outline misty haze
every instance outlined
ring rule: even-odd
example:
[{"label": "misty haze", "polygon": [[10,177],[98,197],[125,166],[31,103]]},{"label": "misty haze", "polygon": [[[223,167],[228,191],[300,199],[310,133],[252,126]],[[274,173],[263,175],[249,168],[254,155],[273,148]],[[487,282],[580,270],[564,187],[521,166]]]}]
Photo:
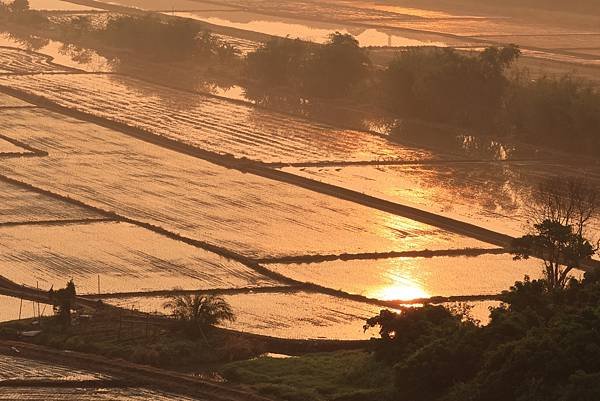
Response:
[{"label": "misty haze", "polygon": [[0,400],[98,401],[600,401],[600,1],[591,0],[0,0]]}]

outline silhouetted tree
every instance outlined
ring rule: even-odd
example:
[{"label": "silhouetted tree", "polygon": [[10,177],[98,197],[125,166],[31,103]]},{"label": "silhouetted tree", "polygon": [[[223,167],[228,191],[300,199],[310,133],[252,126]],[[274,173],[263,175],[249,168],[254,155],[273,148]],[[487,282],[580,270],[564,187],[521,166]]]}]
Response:
[{"label": "silhouetted tree", "polygon": [[29,1],[27,0],[14,0],[9,6],[12,11],[12,12],[19,13],[27,11],[30,9]]},{"label": "silhouetted tree", "polygon": [[502,48],[489,48],[480,53],[469,55],[447,48],[412,48],[402,52],[391,62],[382,76],[381,90],[384,106],[401,116],[478,128],[489,128],[493,126],[501,109],[505,91],[508,86],[508,80],[503,73],[520,54],[518,47],[512,45]]},{"label": "silhouetted tree", "polygon": [[537,256],[541,257],[544,263],[544,277],[550,290],[561,289],[565,287],[569,278],[569,273],[583,262],[593,256],[600,248],[600,239],[595,245],[585,237],[586,230],[590,220],[598,213],[599,201],[597,190],[581,179],[573,178],[553,178],[542,182],[532,199],[530,215],[533,222],[533,232],[515,240],[512,245],[512,252],[516,260]]},{"label": "silhouetted tree", "polygon": [[246,60],[248,78],[256,81],[261,84],[272,87],[283,86],[288,86],[297,87],[305,66],[309,44],[298,39],[294,40],[286,38],[276,38],[267,42],[254,51],[248,54]]},{"label": "silhouetted tree", "polygon": [[183,324],[185,328],[193,334],[200,334],[204,335],[204,330],[225,321],[235,321],[235,316],[231,307],[227,301],[220,297],[212,295],[207,295],[196,294],[192,295],[180,295],[172,296],[168,301],[164,303],[164,307],[171,310],[173,317]]},{"label": "silhouetted tree", "polygon": [[53,307],[55,313],[60,323],[66,327],[71,325],[71,311],[75,305],[76,295],[76,289],[73,280],[70,280],[67,284],[65,288],[57,290],[49,289],[49,299]]},{"label": "silhouetted tree", "polygon": [[367,77],[371,64],[367,52],[359,46],[358,40],[351,35],[336,32],[331,34],[328,41],[322,46],[316,48],[314,54],[308,62],[306,74],[306,88],[310,94],[326,97],[337,97],[347,95],[351,89],[359,84]]}]

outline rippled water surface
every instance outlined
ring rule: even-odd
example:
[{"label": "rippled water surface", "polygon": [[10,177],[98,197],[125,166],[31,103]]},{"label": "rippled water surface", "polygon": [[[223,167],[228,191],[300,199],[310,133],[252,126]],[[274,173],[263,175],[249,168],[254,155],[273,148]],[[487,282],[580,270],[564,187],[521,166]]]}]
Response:
[{"label": "rippled water surface", "polygon": [[268,286],[280,284],[257,273],[243,265],[203,250],[154,233],[148,230],[125,223],[105,222],[60,226],[34,226],[0,227],[0,270],[3,276],[17,283],[45,289],[63,287],[68,280],[74,279],[79,294],[134,292],[176,289],[205,289]]},{"label": "rippled water surface", "polygon": [[120,133],[44,111],[26,110],[12,110],[0,114],[0,128],[7,128],[15,138],[49,152],[49,157],[0,161],[5,172],[13,177],[68,196],[106,210],[114,211],[129,218],[157,225],[173,232],[220,246],[251,256],[266,257],[271,256],[353,252],[380,252],[409,250],[487,247],[484,243],[404,218],[283,183],[229,169],[134,139]]},{"label": "rippled water surface", "polygon": [[474,295],[495,295],[510,287],[516,281],[523,279],[525,275],[535,278],[541,277],[542,266],[539,260],[531,260],[516,262],[507,254],[500,255],[483,255],[475,257],[458,256],[454,257],[405,257],[371,260],[332,261],[317,263],[267,265],[268,268],[299,281],[315,283],[325,287],[339,289],[351,293],[384,300],[408,300],[441,296]]},{"label": "rippled water surface", "polygon": [[119,76],[87,74],[39,75],[31,76],[0,76],[0,83],[35,95],[44,97],[63,106],[144,129],[163,136],[188,143],[217,153],[228,154],[269,162],[290,162],[332,160],[371,160],[388,159],[415,160],[434,157],[430,152],[398,145],[384,138],[364,132],[336,128],[226,100],[193,93],[175,90]]}]

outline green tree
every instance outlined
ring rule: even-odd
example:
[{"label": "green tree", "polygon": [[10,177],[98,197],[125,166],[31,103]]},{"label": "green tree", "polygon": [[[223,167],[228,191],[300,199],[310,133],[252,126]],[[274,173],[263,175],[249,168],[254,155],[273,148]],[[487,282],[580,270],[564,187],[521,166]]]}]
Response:
[{"label": "green tree", "polygon": [[221,297],[210,295],[195,294],[191,295],[187,294],[172,296],[164,305],[165,308],[170,309],[173,316],[178,321],[192,334],[200,334],[204,335],[205,330],[222,322],[227,321],[231,322],[235,320],[235,316],[231,307],[228,302]]}]

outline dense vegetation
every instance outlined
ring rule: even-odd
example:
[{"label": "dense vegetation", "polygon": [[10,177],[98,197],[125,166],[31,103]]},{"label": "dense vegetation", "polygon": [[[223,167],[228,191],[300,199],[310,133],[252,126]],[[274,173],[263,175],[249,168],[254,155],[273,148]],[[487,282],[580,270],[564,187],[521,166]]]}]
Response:
[{"label": "dense vegetation", "polygon": [[282,87],[308,97],[331,97],[336,98],[350,95],[351,91],[368,77],[371,65],[366,51],[360,47],[358,42],[352,35],[336,33],[331,35],[329,41],[321,46],[308,43],[300,40],[276,39],[268,42],[247,57],[247,74],[250,80],[255,81],[264,86],[273,87]]},{"label": "dense vegetation", "polygon": [[520,55],[519,49],[513,46],[500,49],[492,47],[474,56],[465,55],[452,49],[434,48],[413,48],[401,53],[387,68],[383,74],[380,86],[384,105],[398,115],[475,128],[489,128],[492,118],[501,108],[509,83],[504,74],[505,69]]}]

